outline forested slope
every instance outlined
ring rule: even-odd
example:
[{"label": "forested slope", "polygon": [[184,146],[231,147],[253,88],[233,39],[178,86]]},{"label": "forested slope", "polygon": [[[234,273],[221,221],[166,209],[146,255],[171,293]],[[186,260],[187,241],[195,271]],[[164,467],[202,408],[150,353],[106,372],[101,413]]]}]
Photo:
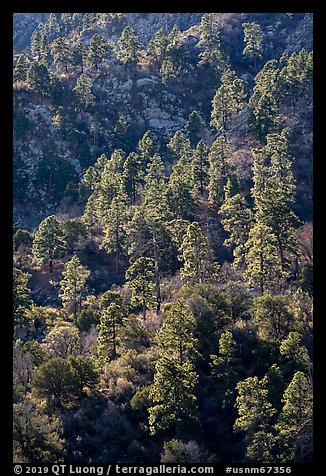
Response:
[{"label": "forested slope", "polygon": [[14,442],[16,462],[214,462],[310,462],[312,458],[312,107],[312,14],[285,13],[55,14],[15,14],[14,23],[13,97],[14,101]]}]

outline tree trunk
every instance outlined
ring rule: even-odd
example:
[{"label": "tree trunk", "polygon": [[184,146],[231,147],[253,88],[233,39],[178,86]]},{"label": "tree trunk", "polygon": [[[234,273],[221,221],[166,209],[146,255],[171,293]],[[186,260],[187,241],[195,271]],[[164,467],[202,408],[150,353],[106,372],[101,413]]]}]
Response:
[{"label": "tree trunk", "polygon": [[54,260],[50,259],[49,264],[49,272],[52,273],[53,271],[53,261]]},{"label": "tree trunk", "polygon": [[154,258],[154,262],[155,282],[156,292],[157,310],[157,314],[161,313],[160,312],[161,303],[160,282],[159,270],[158,261],[158,256],[157,243],[156,238],[155,231],[153,231],[153,238]]}]

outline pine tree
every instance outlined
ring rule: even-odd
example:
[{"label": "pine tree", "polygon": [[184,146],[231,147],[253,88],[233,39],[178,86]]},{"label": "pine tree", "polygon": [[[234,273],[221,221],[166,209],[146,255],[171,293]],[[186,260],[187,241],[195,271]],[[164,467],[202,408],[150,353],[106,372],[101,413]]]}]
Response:
[{"label": "pine tree", "polygon": [[270,453],[266,452],[267,441],[273,442],[272,434],[270,430],[273,416],[275,415],[276,411],[268,400],[268,391],[263,380],[259,381],[256,376],[247,378],[236,385],[238,392],[235,405],[239,415],[234,424],[234,432],[245,431],[245,440],[248,444],[246,454],[246,458],[256,460],[258,454],[263,454],[263,458],[270,458]]},{"label": "pine tree", "polygon": [[23,53],[21,53],[18,57],[14,68],[13,75],[13,80],[16,81],[26,81],[27,75],[28,65],[27,56]]},{"label": "pine tree", "polygon": [[61,29],[64,35],[68,35],[72,27],[72,14],[70,13],[62,13],[61,16],[61,23],[62,27]]},{"label": "pine tree", "polygon": [[219,76],[228,66],[228,60],[225,52],[221,44],[220,35],[220,30],[217,21],[217,13],[205,13],[202,17],[200,27],[201,32],[200,35],[200,39],[197,46],[202,49],[199,58],[200,58],[199,65],[209,64]]},{"label": "pine tree", "polygon": [[188,138],[192,147],[194,147],[198,144],[200,137],[204,124],[203,118],[200,115],[196,110],[193,110],[191,114],[190,114],[185,126]]},{"label": "pine tree", "polygon": [[246,47],[243,51],[243,55],[253,59],[254,70],[257,71],[257,60],[262,57],[263,49],[263,37],[261,28],[259,24],[254,22],[250,23],[243,23],[244,37],[244,42],[246,43]]},{"label": "pine tree", "polygon": [[40,30],[38,29],[33,32],[31,42],[31,52],[34,57],[37,57],[37,60],[40,61],[41,59],[41,55],[42,49],[41,44],[42,34]]},{"label": "pine tree", "polygon": [[228,400],[230,402],[230,397],[233,392],[232,390],[235,380],[237,376],[236,366],[240,361],[235,357],[236,353],[236,342],[233,336],[231,331],[226,330],[225,332],[221,333],[219,340],[219,354],[217,355],[214,354],[210,356],[211,360],[212,374],[218,378],[218,379],[225,380],[225,386],[226,388],[224,406]]},{"label": "pine tree", "polygon": [[270,227],[277,242],[278,253],[284,273],[289,271],[290,259],[298,256],[299,252],[297,238],[294,226],[299,221],[293,210],[295,202],[295,181],[292,170],[293,159],[289,152],[289,139],[290,129],[284,129],[281,134],[268,134],[266,145],[260,149],[254,149],[254,185],[252,192],[255,201],[256,215],[256,220],[260,223]]},{"label": "pine tree", "polygon": [[196,349],[197,344],[197,340],[194,336],[196,325],[196,320],[193,314],[189,311],[184,299],[179,299],[165,310],[164,309],[163,324],[158,337],[158,341],[162,355],[169,355],[169,358],[175,358],[177,362],[181,365],[186,362],[193,362],[194,358],[198,356],[198,353]]},{"label": "pine tree", "polygon": [[98,70],[98,66],[105,60],[107,55],[108,45],[102,35],[96,34],[91,38],[87,54],[87,60],[89,64],[94,65],[96,70]]},{"label": "pine tree", "polygon": [[44,219],[40,224],[35,234],[33,245],[33,252],[34,256],[39,263],[48,263],[50,273],[53,273],[53,260],[64,255],[66,247],[66,243],[64,237],[64,232],[59,221],[55,215],[51,215]]},{"label": "pine tree", "polygon": [[253,218],[253,214],[246,201],[240,194],[237,194],[232,196],[227,196],[218,213],[222,216],[221,222],[225,231],[229,233],[229,237],[224,240],[224,245],[228,247],[232,247],[234,259],[233,265],[235,268],[239,268],[245,264],[245,260],[247,249],[246,244],[249,238],[249,234],[254,222]]},{"label": "pine tree", "polygon": [[52,42],[51,47],[51,53],[53,57],[54,64],[56,65],[57,70],[63,67],[67,75],[68,71],[68,67],[71,63],[72,57],[69,44],[66,38],[59,37]]},{"label": "pine tree", "polygon": [[28,327],[31,323],[30,313],[29,313],[32,303],[30,296],[30,290],[28,286],[28,282],[31,275],[23,272],[17,268],[13,268],[13,313],[14,325],[18,327]]},{"label": "pine tree", "polygon": [[255,298],[251,310],[253,320],[257,327],[259,337],[264,340],[269,341],[277,341],[278,343],[287,336],[288,332],[293,328],[294,320],[290,307],[290,301],[288,297],[289,296],[266,294]]},{"label": "pine tree", "polygon": [[121,309],[119,305],[115,303],[111,303],[103,312],[101,315],[100,320],[98,327],[99,332],[97,342],[97,348],[98,356],[105,361],[109,359],[115,360],[117,356],[117,331],[123,320],[123,315]]},{"label": "pine tree", "polygon": [[55,38],[59,33],[60,31],[60,27],[56,13],[50,13],[50,15],[47,26],[47,30],[50,38],[51,39]]},{"label": "pine tree", "polygon": [[141,161],[139,156],[136,152],[131,152],[127,157],[123,165],[123,176],[124,188],[126,192],[131,199],[132,203],[135,204],[137,195],[138,195],[141,185],[143,182],[143,174],[141,166]]},{"label": "pine tree", "polygon": [[78,103],[78,108],[82,110],[86,107],[86,108],[90,105],[94,104],[95,97],[92,93],[92,82],[90,78],[84,73],[78,78],[76,85],[73,89],[76,95]]},{"label": "pine tree", "polygon": [[63,278],[60,282],[60,287],[61,291],[60,295],[63,305],[68,313],[72,309],[75,321],[77,321],[77,317],[81,310],[82,301],[85,290],[85,283],[91,272],[81,264],[78,256],[74,256],[67,264],[64,271],[62,272]]},{"label": "pine tree", "polygon": [[109,253],[113,252],[116,256],[116,271],[118,275],[120,272],[120,257],[126,253],[126,228],[128,216],[128,202],[127,195],[121,191],[112,200],[104,219],[104,238],[101,247]]},{"label": "pine tree", "polygon": [[126,271],[126,286],[132,290],[132,299],[131,303],[134,305],[141,305],[144,321],[146,318],[146,311],[154,302],[153,296],[154,286],[154,259],[142,257],[135,260]]},{"label": "pine tree", "polygon": [[237,78],[235,72],[229,69],[228,69],[221,75],[221,83],[214,96],[212,103],[211,121],[210,124],[213,129],[218,130],[222,128],[224,135],[231,121],[235,118],[238,113],[245,105],[244,101],[246,97],[243,82],[240,78]]},{"label": "pine tree", "polygon": [[85,60],[87,52],[84,43],[81,41],[73,48],[72,53],[72,57],[71,59],[72,65],[81,67],[81,73],[84,73],[84,68]]},{"label": "pine tree", "polygon": [[[194,218],[194,214],[196,207],[196,203],[193,194],[193,183],[189,176],[190,166],[189,168],[187,159],[185,165],[181,165],[183,157],[173,167],[173,171],[169,178],[168,189],[169,207],[177,219],[181,219],[190,220]],[[181,168],[184,173],[179,173]]]},{"label": "pine tree", "polygon": [[181,253],[181,258],[184,264],[181,270],[181,275],[192,283],[204,283],[215,278],[218,266],[213,257],[208,245],[208,239],[201,230],[199,225],[195,222],[189,225],[183,239],[182,244],[180,249]]},{"label": "pine tree", "polygon": [[284,393],[282,401],[284,405],[278,419],[278,423],[275,426],[279,433],[280,447],[281,451],[279,457],[280,462],[293,463],[312,462],[312,446],[313,442],[312,427],[313,396],[311,386],[307,378],[302,371],[297,371],[294,375],[292,380]]},{"label": "pine tree", "polygon": [[209,198],[210,203],[219,205],[224,202],[227,182],[229,178],[235,180],[235,168],[232,162],[232,155],[229,144],[224,136],[218,136],[211,146],[208,156],[209,166],[209,182],[208,184]]},{"label": "pine tree", "polygon": [[183,157],[188,157],[190,161],[192,154],[192,152],[189,140],[185,138],[183,133],[178,129],[170,140],[167,145],[168,153],[168,161],[173,162],[177,161]]},{"label": "pine tree", "polygon": [[46,95],[48,95],[50,90],[50,81],[51,83],[50,75],[48,69],[44,64],[36,62],[32,62],[27,71],[26,81],[29,89],[41,95],[41,99]]},{"label": "pine tree", "polygon": [[244,275],[247,278],[250,285],[259,289],[262,296],[267,289],[273,289],[280,284],[282,277],[283,279],[282,266],[278,252],[276,239],[271,228],[261,223],[257,223],[250,229],[249,238],[245,245],[246,253],[245,259],[247,266]]},{"label": "pine tree", "polygon": [[208,186],[209,174],[209,168],[208,151],[206,146],[204,142],[200,140],[197,145],[193,155],[192,164],[192,169],[193,181],[195,186],[195,190],[199,190],[202,196],[204,193],[204,186]]},{"label": "pine tree", "polygon": [[193,392],[198,381],[198,377],[192,365],[188,362],[180,364],[174,359],[164,355],[157,362],[155,368],[154,383],[150,391],[150,397],[154,405],[148,409],[149,415],[149,425],[151,436],[171,429],[179,436],[183,435],[187,432],[194,431],[194,427],[197,423],[197,419],[196,415],[197,411],[196,398]]},{"label": "pine tree", "polygon": [[139,39],[135,33],[132,27],[128,26],[123,29],[120,37],[117,42],[119,49],[117,55],[118,60],[122,62],[127,67],[135,68],[140,58],[141,44]]},{"label": "pine tree", "polygon": [[158,68],[161,68],[163,62],[165,58],[167,46],[168,46],[168,39],[166,34],[164,28],[160,28],[160,29],[156,31],[153,39],[149,41],[147,49],[147,56],[157,64]]},{"label": "pine tree", "polygon": [[148,165],[151,159],[157,151],[157,147],[156,145],[151,131],[147,131],[139,141],[137,147],[137,152],[139,156],[143,172],[145,173]]}]

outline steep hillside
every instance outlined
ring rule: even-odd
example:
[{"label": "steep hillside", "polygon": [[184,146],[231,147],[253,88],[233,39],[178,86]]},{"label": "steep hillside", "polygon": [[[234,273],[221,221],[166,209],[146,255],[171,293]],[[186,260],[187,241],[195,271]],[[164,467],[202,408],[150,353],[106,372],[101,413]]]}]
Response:
[{"label": "steep hillside", "polygon": [[13,113],[14,117],[14,281],[14,460],[18,463],[184,463],[269,464],[312,463],[313,247],[312,201],[313,90],[312,13],[17,13],[14,17]]}]

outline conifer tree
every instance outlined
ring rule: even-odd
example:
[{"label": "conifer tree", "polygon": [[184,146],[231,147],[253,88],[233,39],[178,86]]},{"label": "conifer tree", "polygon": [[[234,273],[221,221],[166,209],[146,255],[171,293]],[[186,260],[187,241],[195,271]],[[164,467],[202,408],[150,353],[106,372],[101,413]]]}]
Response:
[{"label": "conifer tree", "polygon": [[87,51],[83,42],[81,41],[73,48],[72,52],[72,56],[71,61],[74,66],[80,66],[81,70],[81,73],[84,73],[84,67]]},{"label": "conifer tree", "polygon": [[153,39],[149,41],[147,49],[147,56],[156,63],[159,69],[160,69],[165,58],[167,46],[168,46],[168,38],[165,32],[164,28],[160,28],[160,29],[156,31]]},{"label": "conifer tree", "polygon": [[170,140],[167,145],[168,153],[168,159],[170,162],[174,162],[180,159],[182,156],[185,157],[191,158],[191,148],[189,140],[185,138],[183,133],[178,129]]},{"label": "conifer tree", "polygon": [[289,271],[290,259],[299,255],[298,243],[294,226],[299,220],[293,211],[295,200],[295,181],[292,170],[293,159],[289,152],[289,129],[284,129],[281,134],[268,134],[266,145],[260,149],[254,149],[254,185],[252,192],[255,201],[256,215],[256,221],[270,228],[276,240],[279,257],[284,273]]},{"label": "conifer tree", "polygon": [[243,266],[245,264],[245,260],[247,249],[246,244],[249,238],[249,234],[254,222],[253,214],[246,201],[240,194],[227,196],[218,213],[222,216],[221,220],[224,230],[228,232],[230,236],[224,240],[224,245],[232,248],[234,258],[233,265],[236,268]]},{"label": "conifer tree", "polygon": [[290,307],[290,301],[288,297],[289,296],[266,294],[255,298],[251,310],[252,317],[257,327],[259,337],[264,340],[271,341],[275,341],[279,342],[286,337],[289,331],[293,328],[294,320]]},{"label": "conifer tree", "polygon": [[34,57],[37,57],[37,60],[40,61],[41,59],[42,48],[41,46],[42,34],[40,30],[38,29],[33,32],[31,42],[31,52]]},{"label": "conifer tree", "polygon": [[254,22],[250,23],[243,23],[244,37],[244,42],[247,44],[243,51],[244,56],[250,57],[253,61],[254,69],[255,72],[257,69],[257,60],[262,57],[263,49],[263,37],[261,28],[259,24]]},{"label": "conifer tree", "polygon": [[27,71],[26,81],[29,88],[33,91],[40,94],[41,99],[46,95],[48,95],[50,90],[50,85],[51,81],[49,72],[47,67],[44,64],[36,62],[31,63]]},{"label": "conifer tree", "polygon": [[218,136],[211,146],[208,156],[209,166],[209,181],[208,186],[209,196],[208,198],[211,203],[219,205],[224,201],[227,182],[229,178],[235,180],[235,168],[232,162],[232,156],[229,143],[224,136]]},{"label": "conifer tree", "polygon": [[77,317],[81,310],[82,301],[85,290],[85,283],[91,272],[85,267],[81,263],[77,256],[74,256],[67,264],[64,271],[62,272],[63,278],[60,282],[60,287],[61,291],[60,295],[63,305],[67,312],[72,310],[74,317],[76,323]]},{"label": "conifer tree", "polygon": [[246,255],[245,259],[247,266],[244,275],[247,278],[250,285],[259,289],[262,296],[266,290],[275,288],[280,284],[281,280],[284,276],[282,270],[282,265],[279,256],[277,246],[277,241],[271,228],[261,223],[257,223],[250,229],[249,238],[245,245],[246,250]]},{"label": "conifer tree", "polygon": [[65,72],[68,73],[68,67],[71,63],[72,58],[70,49],[69,44],[66,38],[59,37],[54,40],[51,45],[51,53],[53,57],[54,64],[56,65],[57,70],[61,68],[65,68]]},{"label": "conifer tree", "polygon": [[[271,433],[272,419],[276,412],[268,400],[268,390],[266,389],[264,380],[259,381],[256,376],[247,378],[236,385],[238,392],[235,405],[239,415],[234,424],[234,432],[245,431],[245,440],[248,444],[246,454],[246,459],[256,461],[258,455],[263,455],[264,463],[269,462],[271,446],[268,449],[268,441],[270,444],[274,443],[273,433]],[[269,459],[265,460],[266,456]]]},{"label": "conifer tree", "polygon": [[108,253],[114,252],[116,256],[116,271],[118,275],[120,272],[120,257],[126,253],[126,229],[128,209],[127,196],[124,192],[120,191],[112,200],[104,219],[104,239],[101,245]]},{"label": "conifer tree", "polygon": [[188,138],[192,147],[194,147],[198,144],[200,137],[204,124],[203,118],[200,115],[196,110],[193,110],[191,114],[190,114],[185,126]]},{"label": "conifer tree", "polygon": [[284,405],[278,419],[278,423],[275,426],[279,433],[280,451],[279,459],[282,462],[293,462],[297,463],[311,461],[312,459],[312,447],[313,443],[312,424],[313,397],[311,385],[303,372],[299,371],[294,374],[292,380],[284,393],[282,401]]},{"label": "conifer tree", "polygon": [[193,154],[192,165],[192,169],[193,181],[195,186],[195,190],[199,190],[202,196],[204,193],[204,186],[208,186],[209,174],[209,168],[208,151],[206,145],[201,139],[197,144],[196,148]]},{"label": "conifer tree", "polygon": [[96,70],[98,70],[98,66],[104,61],[107,55],[108,44],[105,40],[102,35],[96,34],[91,38],[87,54],[87,60],[89,64],[94,65]]},{"label": "conifer tree", "polygon": [[138,62],[140,58],[141,44],[139,39],[135,33],[132,27],[128,26],[123,29],[123,30],[117,42],[119,49],[117,53],[117,58],[126,66],[134,69]]},{"label": "conifer tree", "polygon": [[200,58],[199,65],[209,64],[219,75],[227,68],[228,62],[227,56],[221,44],[220,35],[220,30],[217,21],[217,13],[205,13],[202,17],[200,27],[200,39],[197,46],[202,49],[199,58]]},{"label": "conifer tree", "polygon": [[231,395],[234,382],[237,376],[237,372],[235,366],[239,363],[239,359],[235,358],[236,352],[236,343],[231,331],[226,330],[226,331],[222,333],[219,339],[219,354],[217,355],[214,354],[210,356],[211,360],[212,374],[218,378],[225,380],[226,391],[225,394],[226,400],[229,401]]},{"label": "conifer tree", "polygon": [[131,199],[133,205],[135,204],[137,195],[138,195],[140,187],[143,182],[143,174],[141,166],[141,161],[139,156],[136,152],[131,152],[127,157],[123,165],[123,177],[124,187],[126,192]]},{"label": "conifer tree", "polygon": [[50,38],[52,39],[56,37],[59,33],[60,31],[60,27],[56,13],[50,13],[50,15],[47,26],[47,30]]},{"label": "conifer tree", "polygon": [[186,362],[193,362],[194,358],[198,355],[196,348],[197,344],[197,340],[194,336],[196,325],[196,320],[193,314],[188,310],[184,299],[179,299],[166,310],[165,309],[163,319],[164,317],[163,325],[159,334],[158,341],[162,355],[169,355],[170,358],[174,357],[179,364],[181,365]]},{"label": "conifer tree", "polygon": [[154,259],[142,257],[135,260],[126,271],[126,286],[132,290],[132,305],[141,305],[142,309],[143,319],[146,320],[146,311],[154,302],[153,296],[154,288]]},{"label": "conifer tree", "polygon": [[209,247],[207,238],[201,230],[199,225],[195,222],[189,225],[183,239],[182,244],[180,249],[181,253],[181,258],[183,262],[183,267],[181,270],[181,275],[187,280],[193,283],[204,283],[215,278],[218,266],[212,255],[212,253]]},{"label": "conifer tree", "polygon": [[117,356],[117,331],[123,320],[123,315],[121,311],[121,307],[117,303],[112,302],[103,312],[101,315],[100,320],[98,327],[99,332],[97,342],[97,348],[98,356],[105,361],[109,359],[115,360]]},{"label": "conifer tree", "polygon": [[53,260],[64,255],[66,248],[66,243],[64,237],[64,232],[59,221],[55,215],[51,215],[44,219],[40,224],[37,231],[36,231],[33,243],[33,255],[40,264],[47,263],[51,274],[53,271]]},{"label": "conifer tree", "polygon": [[157,147],[156,145],[151,131],[146,131],[142,137],[139,141],[137,147],[137,153],[138,153],[141,164],[142,169],[145,174],[146,170],[146,169],[151,159],[157,151]]},{"label": "conifer tree", "polygon": [[13,268],[13,313],[14,325],[18,327],[28,327],[31,322],[30,316],[29,312],[31,307],[32,301],[30,297],[30,290],[28,286],[28,282],[31,275],[23,272],[17,268]]},{"label": "conifer tree", "polygon": [[26,81],[27,76],[28,64],[27,58],[25,54],[21,53],[18,57],[14,68],[13,75],[13,80],[16,81]]},{"label": "conifer tree", "polygon": [[78,109],[82,110],[90,105],[94,104],[95,97],[92,93],[92,82],[90,78],[84,73],[78,78],[76,85],[73,89],[76,95],[78,102]]},{"label": "conifer tree", "polygon": [[192,365],[188,362],[180,364],[173,358],[164,355],[157,362],[155,368],[154,383],[150,390],[150,394],[153,406],[148,409],[150,433],[153,435],[172,430],[179,436],[192,430],[197,423],[197,419],[196,415],[197,411],[196,398],[193,392],[198,381],[198,377]]},{"label": "conifer tree", "polygon": [[221,83],[214,96],[212,103],[211,121],[210,123],[212,128],[216,130],[222,129],[224,135],[231,121],[235,118],[238,113],[245,105],[244,101],[246,97],[243,82],[240,78],[236,77],[235,71],[228,69],[221,75]]}]

